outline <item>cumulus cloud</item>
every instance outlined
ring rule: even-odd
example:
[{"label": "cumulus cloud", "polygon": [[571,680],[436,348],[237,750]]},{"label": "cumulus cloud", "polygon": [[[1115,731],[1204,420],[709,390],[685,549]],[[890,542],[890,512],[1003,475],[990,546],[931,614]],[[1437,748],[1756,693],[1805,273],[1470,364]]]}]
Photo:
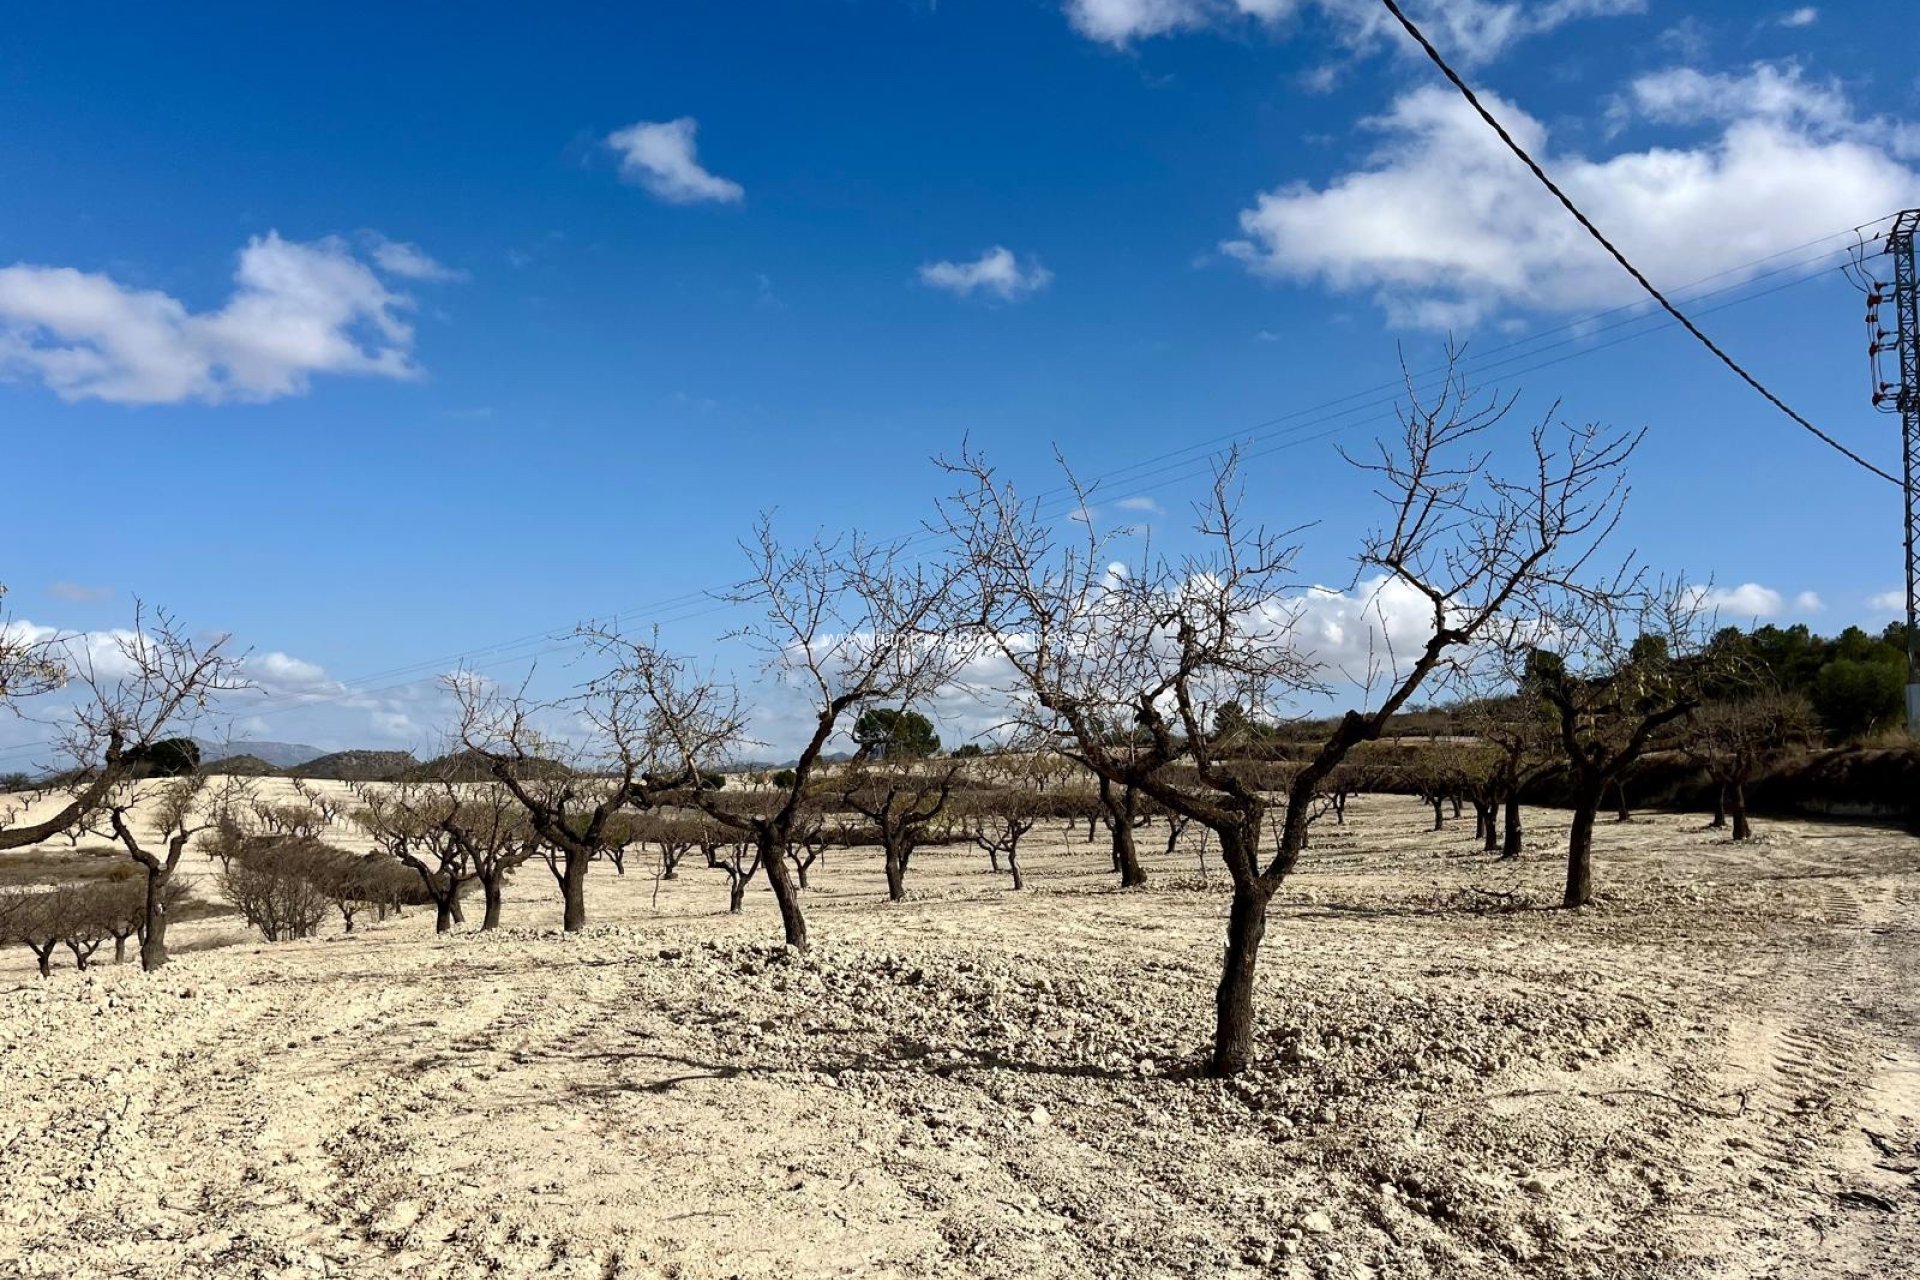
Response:
[{"label": "cumulus cloud", "polygon": [[323,666],[277,651],[249,656],[245,663],[245,669],[248,676],[270,691],[290,689],[306,690],[331,686]]},{"label": "cumulus cloud", "polygon": [[1781,592],[1757,583],[1750,582],[1731,587],[1697,588],[1691,593],[1698,605],[1734,621],[1777,617],[1783,612],[1785,602]]},{"label": "cumulus cloud", "polygon": [[737,202],[745,197],[742,185],[709,172],[697,161],[697,120],[688,116],[665,122],[638,122],[613,132],[605,141],[620,155],[620,175],[627,181],[636,182],[657,197],[670,203]]},{"label": "cumulus cloud", "polygon": [[918,271],[921,283],[965,297],[981,291],[1007,301],[1017,301],[1045,288],[1053,279],[1052,272],[1032,259],[1023,268],[1012,251],[1002,246],[994,246],[971,262],[938,261],[922,265]]},{"label": "cumulus cloud", "polygon": [[[1118,47],[1143,39],[1202,28],[1231,28],[1251,23],[1273,30],[1304,14],[1317,14],[1344,45],[1362,52],[1385,45],[1412,48],[1396,21],[1374,0],[1066,0],[1064,8],[1073,28],[1090,39]],[[1464,63],[1489,62],[1523,39],[1547,33],[1575,20],[1644,12],[1646,0],[1427,0],[1407,6],[1429,35]]]},{"label": "cumulus cloud", "polygon": [[1906,606],[1905,592],[1898,590],[1892,590],[1871,596],[1867,601],[1867,605],[1872,610],[1896,614],[1903,614]]},{"label": "cumulus cloud", "polygon": [[[1365,165],[1318,188],[1298,183],[1267,192],[1239,216],[1242,235],[1222,248],[1262,277],[1316,282],[1339,291],[1370,291],[1396,324],[1437,328],[1468,327],[1505,308],[1573,311],[1612,307],[1641,297],[1630,279],[1593,243],[1451,88],[1427,87],[1402,95],[1384,115],[1365,122],[1382,140]],[[1546,127],[1513,105],[1490,96],[1490,107],[1594,219],[1657,282],[1685,281],[1721,272],[1856,223],[1862,209],[1894,209],[1920,201],[1920,176],[1889,153],[1885,123],[1859,120],[1836,89],[1807,84],[1796,71],[1762,66],[1741,77],[1718,77],[1687,70],[1655,73],[1635,81],[1619,107],[1633,118],[1719,126],[1716,135],[1691,148],[1658,147],[1595,159],[1552,152]]]},{"label": "cumulus cloud", "polygon": [[20,619],[0,620],[0,648],[39,649],[51,662],[64,666],[69,674],[111,682],[135,674],[139,668],[138,656],[152,640],[144,634],[129,627],[77,632]]},{"label": "cumulus cloud", "polygon": [[1795,596],[1793,602],[1793,608],[1795,612],[1804,613],[1816,613],[1823,612],[1826,607],[1824,601],[1815,591],[1802,591]]},{"label": "cumulus cloud", "polygon": [[412,357],[414,331],[401,315],[413,306],[408,296],[394,292],[337,236],[302,244],[272,233],[252,239],[239,255],[235,292],[219,310],[198,312],[166,293],[128,287],[103,274],[24,264],[0,269],[0,376],[35,376],[64,400],[98,399],[122,404],[258,401],[305,393],[314,374],[411,378],[419,373]]},{"label": "cumulus cloud", "polygon": [[1802,6],[1781,14],[1776,20],[1779,26],[1790,28],[1803,28],[1813,25],[1819,18],[1819,10],[1812,6]]},{"label": "cumulus cloud", "polygon": [[1123,510],[1157,515],[1164,514],[1164,509],[1155,499],[1145,496],[1121,498],[1114,505]]}]

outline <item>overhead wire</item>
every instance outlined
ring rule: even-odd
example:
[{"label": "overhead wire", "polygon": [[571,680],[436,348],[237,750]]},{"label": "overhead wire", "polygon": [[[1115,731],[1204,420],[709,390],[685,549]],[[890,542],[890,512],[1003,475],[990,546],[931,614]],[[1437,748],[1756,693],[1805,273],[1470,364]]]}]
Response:
[{"label": "overhead wire", "polygon": [[[1226,446],[1241,445],[1248,460],[1266,457],[1365,427],[1389,422],[1408,385],[1406,380],[1382,383],[1114,469],[1087,482],[1103,504],[1143,497],[1206,475]],[[1520,375],[1563,363],[1675,326],[1640,303],[1627,303],[1464,357],[1457,367],[1476,379],[1495,369]],[[344,681],[323,695],[277,695],[282,705],[248,707],[249,718],[265,718],[406,689],[426,673],[439,673],[455,663],[463,670],[485,672],[573,648],[573,623],[390,667]],[[1780,264],[1780,259],[1884,222],[1890,215],[1706,275],[1680,288],[1679,293],[1734,275],[1732,283],[1691,295],[1689,304],[1724,299],[1700,313],[1707,314],[1746,304],[1822,277],[1839,250],[1825,250]],[[725,587],[685,592],[604,615],[610,623],[637,616],[666,628],[728,610],[733,604],[718,597]],[[1034,499],[1044,513],[1061,514],[1079,500],[1071,487],[1063,485],[1040,491]],[[0,750],[0,761],[23,758],[51,744],[43,741]],[[1409,375],[1415,387],[1447,373],[1451,366],[1442,363]],[[924,532],[901,539],[903,549],[926,545],[933,536]],[[1754,284],[1787,277],[1766,290],[1747,292]],[[1617,336],[1598,344],[1591,340],[1611,332]],[[1557,350],[1562,353],[1544,361],[1538,357]],[[1757,273],[1753,267],[1777,263]]]},{"label": "overhead wire", "polygon": [[1598,228],[1510,133],[1395,0],[1381,0],[1387,9],[1486,123],[1584,229],[1630,275],[1641,288],[1722,363],[1796,424],[1860,467],[1886,481],[1905,488],[1905,482],[1872,463],[1800,414],[1717,344],[1683,312]]}]

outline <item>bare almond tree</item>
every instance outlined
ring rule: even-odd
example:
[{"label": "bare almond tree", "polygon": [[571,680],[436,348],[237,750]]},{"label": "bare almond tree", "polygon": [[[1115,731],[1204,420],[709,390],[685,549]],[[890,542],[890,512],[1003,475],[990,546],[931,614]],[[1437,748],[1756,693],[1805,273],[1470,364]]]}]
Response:
[{"label": "bare almond tree", "polygon": [[33,954],[39,977],[50,978],[54,954],[61,943],[62,923],[55,896],[56,891],[33,888],[0,889],[0,945],[22,945]]},{"label": "bare almond tree", "polygon": [[354,784],[360,806],[350,816],[377,849],[414,872],[436,907],[435,933],[449,933],[462,914],[459,899],[462,887],[475,873],[467,861],[466,846],[451,833],[450,826],[459,803],[457,797],[430,782],[412,780],[391,784]]},{"label": "bare almond tree", "polygon": [[[1135,786],[1166,809],[1198,821],[1216,837],[1233,885],[1226,954],[1216,995],[1212,1072],[1226,1076],[1245,1069],[1253,1052],[1254,978],[1270,900],[1298,864],[1324,783],[1356,745],[1374,739],[1419,688],[1445,675],[1491,624],[1534,594],[1579,572],[1616,517],[1633,437],[1610,437],[1593,428],[1570,429],[1556,448],[1548,422],[1533,429],[1523,474],[1509,481],[1488,469],[1487,436],[1501,424],[1511,403],[1478,400],[1451,373],[1430,401],[1411,392],[1398,438],[1358,465],[1375,479],[1388,518],[1363,544],[1358,565],[1425,603],[1431,633],[1408,653],[1388,652],[1367,710],[1348,711],[1290,775],[1271,853],[1260,849],[1269,801],[1238,763],[1217,753],[1209,726],[1228,702],[1269,716],[1303,694],[1323,692],[1323,671],[1296,642],[1290,542],[1241,522],[1236,456],[1221,464],[1196,526],[1206,549],[1174,561],[1145,550],[1128,560],[1086,520],[1080,533],[1066,539],[975,456],[951,465],[965,487],[945,508],[945,522],[972,582],[972,630],[1017,676],[1011,693],[1028,728],[1057,736],[1064,752],[1114,784]],[[1149,745],[1116,753],[1106,728],[1115,722],[1136,726]],[[1077,492],[1084,511],[1095,495]]]},{"label": "bare almond tree", "polygon": [[[1501,829],[1498,848],[1501,860],[1517,860],[1523,851],[1524,835],[1521,794],[1552,771],[1562,759],[1557,725],[1538,697],[1512,691],[1502,675],[1491,675],[1483,663],[1475,683],[1476,695],[1461,710],[1462,727],[1481,742],[1492,756],[1488,771],[1488,799],[1501,810]],[[1488,851],[1494,849],[1489,835]]]},{"label": "bare almond tree", "polygon": [[1545,597],[1535,624],[1503,640],[1519,690],[1542,701],[1550,711],[1570,776],[1573,802],[1563,906],[1574,909],[1591,903],[1593,888],[1593,830],[1606,791],[1637,763],[1663,730],[1690,715],[1720,672],[1707,646],[1704,592],[1681,582],[1630,585],[1608,590],[1558,590]]},{"label": "bare almond tree", "polygon": [[46,819],[0,826],[0,850],[35,844],[65,833],[97,814],[113,790],[129,777],[138,761],[156,744],[205,711],[220,694],[246,688],[239,657],[227,652],[227,636],[204,641],[193,638],[170,615],[136,606],[132,628],[96,646],[82,636],[58,636],[23,647],[5,640],[5,627],[0,627],[0,666],[7,666],[8,701],[16,690],[45,691],[51,681],[75,691],[71,703],[52,721],[55,750],[69,763],[59,787],[63,800],[59,809]]},{"label": "bare almond tree", "polygon": [[491,783],[464,786],[445,780],[441,784],[450,802],[445,809],[441,825],[474,879],[480,882],[484,906],[481,931],[496,929],[501,921],[505,884],[514,871],[538,854],[543,845],[521,805],[503,788]]},{"label": "bare almond tree", "polygon": [[969,793],[963,806],[962,825],[969,839],[989,856],[992,871],[997,875],[1003,871],[1002,858],[1016,892],[1025,888],[1025,877],[1019,862],[1020,846],[1026,836],[1040,821],[1048,810],[1038,792],[1016,785]]},{"label": "bare almond tree", "polygon": [[726,827],[706,817],[698,829],[695,843],[700,850],[708,868],[722,871],[728,878],[728,912],[736,914],[742,910],[747,886],[760,868],[762,857],[755,842],[742,838],[742,832]]},{"label": "bare almond tree", "polygon": [[[524,690],[511,694],[462,672],[444,682],[460,703],[460,741],[522,809],[562,893],[564,932],[577,932],[587,924],[586,879],[591,864],[641,837],[625,810],[653,808],[657,793],[699,783],[699,770],[679,767],[675,744],[645,693],[624,683],[618,663],[571,694],[548,702],[530,699]],[[584,726],[584,736],[573,742],[540,728],[545,721]],[[586,626],[580,636],[590,652],[611,653],[601,632]]]},{"label": "bare almond tree", "polygon": [[1682,748],[1705,769],[1718,794],[1715,826],[1722,826],[1730,817],[1732,840],[1748,841],[1753,835],[1746,802],[1746,787],[1769,759],[1818,740],[1818,720],[1804,694],[1761,691],[1707,702],[1693,716]]},{"label": "bare almond tree", "polygon": [[[171,880],[191,839],[213,826],[225,806],[220,788],[210,788],[208,774],[196,773],[158,783],[120,785],[105,805],[107,829],[146,874],[141,957],[143,970],[151,972],[164,966],[169,960],[166,941],[170,905],[177,901]],[[146,840],[135,830],[135,805],[144,806],[143,825],[154,834]]]},{"label": "bare almond tree", "polygon": [[[808,789],[824,753],[854,711],[865,706],[915,704],[946,684],[962,658],[944,632],[955,576],[951,570],[909,562],[898,543],[875,543],[857,535],[836,541],[819,537],[793,547],[780,541],[764,516],[745,549],[750,574],[726,599],[759,615],[737,633],[760,651],[775,686],[804,700],[808,735],[778,784],[743,811],[698,786],[679,786],[674,802],[703,810],[715,821],[750,838],[779,907],[786,945],[804,951],[808,944],[806,919],[786,854],[807,820]],[[747,740],[737,691],[697,676],[683,662],[608,629],[600,633],[606,653],[618,655],[616,679],[648,700],[665,735],[677,744],[678,778],[697,777],[707,762]]]},{"label": "bare almond tree", "polygon": [[905,881],[914,852],[928,839],[934,824],[944,813],[952,797],[958,766],[951,764],[941,768],[925,768],[913,763],[880,762],[845,769],[837,780],[837,792],[843,804],[872,823],[883,852],[889,901],[903,901],[907,895]]}]

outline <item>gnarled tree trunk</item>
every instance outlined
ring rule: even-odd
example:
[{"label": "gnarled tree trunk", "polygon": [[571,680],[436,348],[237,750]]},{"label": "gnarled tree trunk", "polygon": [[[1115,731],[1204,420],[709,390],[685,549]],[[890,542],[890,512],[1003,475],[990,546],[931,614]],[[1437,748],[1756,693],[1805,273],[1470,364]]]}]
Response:
[{"label": "gnarled tree trunk", "polygon": [[801,908],[798,889],[780,852],[784,840],[764,832],[760,837],[760,857],[781,914],[786,945],[804,953],[809,945],[806,921]]},{"label": "gnarled tree trunk", "polygon": [[1254,1032],[1254,989],[1260,945],[1263,941],[1269,904],[1274,890],[1256,871],[1257,837],[1230,830],[1220,830],[1222,856],[1235,881],[1228,922],[1226,953],[1216,994],[1216,1028],[1210,1069],[1213,1076],[1231,1076],[1244,1070],[1252,1061]]},{"label": "gnarled tree trunk", "polygon": [[886,883],[887,881],[889,901],[903,901],[906,896],[904,881],[907,868],[908,855],[891,840],[884,844]]},{"label": "gnarled tree trunk", "polygon": [[578,932],[587,924],[587,912],[585,898],[585,882],[590,861],[587,854],[566,850],[560,877],[563,900],[563,932]]},{"label": "gnarled tree trunk", "polygon": [[1747,814],[1743,783],[1735,780],[1728,789],[1728,809],[1732,822],[1732,840],[1737,841],[1745,841],[1752,838],[1752,830]]},{"label": "gnarled tree trunk", "polygon": [[1581,791],[1576,798],[1569,839],[1567,873],[1563,904],[1566,908],[1578,908],[1589,904],[1592,896],[1592,837],[1602,796],[1598,787]]},{"label": "gnarled tree trunk", "polygon": [[1517,793],[1508,795],[1505,802],[1504,827],[1501,854],[1502,859],[1519,859],[1523,848],[1523,828],[1520,802]]},{"label": "gnarled tree trunk", "polygon": [[142,971],[152,972],[168,964],[169,955],[166,943],[167,919],[166,893],[172,872],[161,866],[149,866],[147,870],[145,921],[141,949]]},{"label": "gnarled tree trunk", "polygon": [[481,927],[482,931],[489,931],[497,928],[500,922],[503,893],[502,877],[498,875],[482,877],[481,881],[484,901],[484,913]]}]

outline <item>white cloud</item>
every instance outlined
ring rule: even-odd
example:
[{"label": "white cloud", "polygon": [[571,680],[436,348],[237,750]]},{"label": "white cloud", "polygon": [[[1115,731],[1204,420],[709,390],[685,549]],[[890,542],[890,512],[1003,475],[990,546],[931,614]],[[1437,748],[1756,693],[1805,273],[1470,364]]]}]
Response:
[{"label": "white cloud", "polygon": [[1730,123],[1754,118],[1830,135],[1847,132],[1854,118],[1850,104],[1839,84],[1809,84],[1799,66],[1757,63],[1742,75],[1703,72],[1693,67],[1676,67],[1638,77],[1630,83],[1628,96],[1615,104],[1614,118],[1624,120],[1639,117],[1662,123]]},{"label": "white cloud", "polygon": [[[1272,29],[1308,12],[1317,14],[1347,47],[1364,52],[1387,44],[1404,49],[1413,48],[1396,22],[1376,0],[1065,0],[1064,8],[1073,27],[1088,38],[1120,48],[1136,40],[1207,27],[1234,27],[1251,21]],[[1427,0],[1407,6],[1430,37],[1458,60],[1471,64],[1489,62],[1521,40],[1546,33],[1575,20],[1644,12],[1646,0]]]},{"label": "white cloud", "polygon": [[93,587],[60,580],[48,586],[48,594],[59,600],[75,603],[93,603],[110,599],[115,592],[109,587]]},{"label": "white cloud", "polygon": [[418,246],[410,243],[392,241],[375,233],[370,236],[373,258],[382,271],[407,279],[428,282],[446,282],[466,279],[466,273],[441,264]]},{"label": "white cloud", "polygon": [[1803,6],[1781,14],[1776,20],[1779,26],[1790,28],[1803,28],[1813,25],[1819,18],[1819,10],[1812,6]]},{"label": "white cloud", "polygon": [[316,686],[332,686],[322,666],[277,651],[249,656],[245,664],[246,674],[263,688],[273,693],[288,689],[310,689]]},{"label": "white cloud", "polygon": [[[1634,283],[1597,247],[1451,88],[1431,87],[1408,92],[1368,125],[1384,139],[1365,166],[1318,189],[1299,183],[1267,192],[1239,216],[1243,236],[1222,247],[1257,274],[1371,292],[1395,323],[1447,329],[1472,325],[1507,307],[1572,311],[1611,307],[1641,298]],[[1723,271],[1858,222],[1861,210],[1898,208],[1920,202],[1920,177],[1884,150],[1883,122],[1860,122],[1832,89],[1805,85],[1796,72],[1761,67],[1744,77],[1712,77],[1689,71],[1659,73],[1634,82],[1625,110],[1665,122],[1724,123],[1717,135],[1690,149],[1659,147],[1597,159],[1551,152],[1546,127],[1509,103],[1489,96],[1489,106],[1621,248],[1656,282],[1679,283]]]},{"label": "white cloud", "polygon": [[1756,583],[1746,583],[1732,588],[1715,588],[1702,590],[1698,596],[1705,607],[1727,617],[1731,621],[1759,618],[1773,618],[1783,613],[1784,601],[1780,592]]},{"label": "white cloud", "polygon": [[1793,604],[1794,611],[1800,613],[1816,613],[1823,612],[1826,607],[1824,601],[1815,591],[1804,591],[1799,593],[1794,597]]},{"label": "white cloud", "polygon": [[744,198],[744,190],[739,183],[717,176],[701,166],[696,157],[697,120],[688,116],[665,122],[638,122],[613,132],[605,141],[620,154],[621,177],[639,183],[655,196],[672,203],[737,202]]},{"label": "white cloud", "polygon": [[1046,287],[1053,279],[1052,273],[1036,261],[1031,261],[1023,268],[1009,249],[995,245],[971,262],[942,261],[925,264],[919,268],[919,278],[925,285],[946,290],[963,297],[978,291],[994,295],[1006,301],[1016,301]]},{"label": "white cloud", "polygon": [[337,236],[302,244],[269,232],[241,250],[234,293],[219,310],[197,313],[166,293],[126,287],[107,276],[68,268],[22,265],[0,269],[0,375],[34,375],[64,400],[97,399],[126,404],[257,401],[304,393],[315,373],[408,378],[419,373],[412,359],[413,329],[399,315],[413,305],[405,295],[394,293]]},{"label": "white cloud", "polygon": [[99,680],[111,682],[134,674],[138,669],[137,655],[151,638],[126,627],[87,632],[75,632],[17,619],[0,621],[0,644],[10,647],[45,646],[53,660],[60,662],[75,676],[90,674]]},{"label": "white cloud", "polygon": [[1872,610],[1896,614],[1903,614],[1906,606],[1905,592],[1898,590],[1893,590],[1874,595],[1868,599],[1867,606]]},{"label": "white cloud", "polygon": [[1114,505],[1125,510],[1157,515],[1164,514],[1164,508],[1153,498],[1144,496],[1124,498],[1117,500]]}]

